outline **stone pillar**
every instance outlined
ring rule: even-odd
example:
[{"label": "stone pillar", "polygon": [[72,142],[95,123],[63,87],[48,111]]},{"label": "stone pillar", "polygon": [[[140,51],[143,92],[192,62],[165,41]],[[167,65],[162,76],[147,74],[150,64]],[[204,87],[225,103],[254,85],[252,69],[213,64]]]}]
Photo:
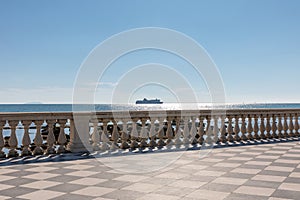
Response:
[{"label": "stone pillar", "polygon": [[74,124],[74,120],[72,119],[70,119],[70,141],[67,147],[67,150],[75,153],[78,152],[90,152],[92,149],[92,147],[90,143],[89,142],[89,118],[87,117],[80,117],[80,118],[76,120],[76,125]]}]

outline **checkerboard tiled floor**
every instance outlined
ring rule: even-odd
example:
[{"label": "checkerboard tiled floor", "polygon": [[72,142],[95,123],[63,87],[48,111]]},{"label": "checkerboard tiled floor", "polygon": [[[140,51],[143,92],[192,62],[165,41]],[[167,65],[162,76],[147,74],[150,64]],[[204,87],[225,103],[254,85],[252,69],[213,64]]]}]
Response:
[{"label": "checkerboard tiled floor", "polygon": [[26,164],[8,164],[2,161],[0,165],[0,199],[81,199],[105,200],[112,199],[187,199],[210,199],[214,200],[221,199],[268,199],[272,200],[287,199],[300,199],[300,141],[289,142],[213,149],[206,157],[202,158],[199,150],[176,152],[130,155],[124,156],[73,160],[67,161],[33,162]]}]

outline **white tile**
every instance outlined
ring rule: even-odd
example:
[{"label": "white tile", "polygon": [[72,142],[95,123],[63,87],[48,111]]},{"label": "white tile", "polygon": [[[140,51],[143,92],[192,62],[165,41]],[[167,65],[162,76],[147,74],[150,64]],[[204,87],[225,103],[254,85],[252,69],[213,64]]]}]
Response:
[{"label": "white tile", "polygon": [[0,195],[0,199],[2,200],[11,199],[11,197],[7,196]]},{"label": "white tile", "polygon": [[18,178],[13,176],[0,175],[0,182],[1,182],[13,179]]},{"label": "white tile", "polygon": [[216,177],[224,175],[226,172],[220,171],[212,171],[206,170],[202,170],[200,171],[195,173],[194,175],[207,176],[211,176]]},{"label": "white tile", "polygon": [[282,176],[265,175],[264,175],[257,175],[253,177],[252,180],[264,181],[273,182],[282,182],[287,178]]},{"label": "white tile", "polygon": [[114,180],[121,181],[134,182],[138,182],[146,179],[150,177],[139,175],[124,175],[113,179]]},{"label": "white tile", "polygon": [[24,187],[36,189],[44,189],[55,186],[61,184],[62,184],[62,183],[50,181],[36,181],[26,184],[20,186],[23,187]]},{"label": "white tile", "polygon": [[185,177],[189,175],[188,173],[184,174],[186,173],[176,173],[170,172],[167,172],[160,174],[155,177],[160,178],[165,178],[176,179],[180,179]]},{"label": "white tile", "polygon": [[43,173],[43,172],[41,173],[35,173],[30,175],[22,176],[25,178],[35,179],[38,180],[42,180],[55,177],[60,176],[57,174],[47,173]]},{"label": "white tile", "polygon": [[295,191],[300,192],[300,184],[292,183],[282,183],[279,187],[278,189],[284,190]]},{"label": "white tile", "polygon": [[[12,169],[1,167],[2,169],[0,171],[0,175],[3,174],[8,174],[13,175],[14,172],[18,172],[19,170]],[[11,173],[13,174],[10,174]]]},{"label": "white tile", "polygon": [[254,158],[250,157],[231,157],[233,158],[229,158],[228,160],[232,160],[241,161],[248,161]]},{"label": "white tile", "polygon": [[250,174],[257,174],[263,170],[257,169],[247,168],[243,168],[239,167],[239,168],[234,169],[230,172],[235,173]]},{"label": "white tile", "polygon": [[274,160],[272,159],[277,159],[281,156],[276,156],[264,155],[260,155],[255,158],[262,159],[269,159]]},{"label": "white tile", "polygon": [[172,187],[188,188],[199,188],[203,185],[207,183],[207,182],[194,181],[184,180],[179,180],[174,182],[168,185]]},{"label": "white tile", "polygon": [[212,166],[217,167],[224,167],[231,168],[235,168],[241,165],[240,163],[231,163],[221,162],[223,163],[218,163]]},{"label": "white tile", "polygon": [[214,183],[226,184],[235,185],[241,185],[245,183],[245,182],[249,180],[247,179],[237,178],[223,177],[219,177],[212,181]]},{"label": "white tile", "polygon": [[192,194],[187,195],[187,197],[197,199],[215,200],[222,200],[226,198],[230,193],[216,191],[210,190],[197,190],[191,193]]},{"label": "white tile", "polygon": [[300,172],[293,172],[288,176],[291,177],[296,178],[300,178]]},{"label": "white tile", "polygon": [[300,162],[300,160],[296,160],[282,159],[278,159],[273,162],[278,163],[293,164],[299,164]]},{"label": "white tile", "polygon": [[243,186],[239,187],[237,190],[233,191],[236,193],[252,195],[265,196],[271,196],[272,194],[272,193],[276,190],[271,188],[267,188],[248,186]]},{"label": "white tile", "polygon": [[164,187],[161,185],[145,183],[134,183],[134,184],[127,186],[121,189],[124,190],[133,190],[133,191],[149,193],[159,189],[160,188]]},{"label": "white tile", "polygon": [[72,176],[85,177],[94,175],[98,173],[99,172],[89,171],[75,171],[73,172],[67,173],[66,175]]},{"label": "white tile", "polygon": [[92,178],[86,177],[88,178],[81,178],[70,182],[68,183],[75,184],[89,186],[96,185],[96,184],[104,182],[108,180],[108,179]]},{"label": "white tile", "polygon": [[89,165],[75,164],[77,165],[72,165],[64,167],[64,168],[69,169],[80,170],[84,170],[89,169],[95,167],[90,165]]},{"label": "white tile", "polygon": [[71,192],[71,194],[86,195],[84,196],[98,197],[108,193],[112,192],[117,189],[110,188],[100,187],[96,187],[91,186],[78,190]]},{"label": "white tile", "polygon": [[146,194],[145,196],[135,199],[138,200],[177,200],[181,198],[177,196],[166,195],[160,194]]},{"label": "white tile", "polygon": [[36,173],[41,172],[46,172],[51,171],[59,168],[51,167],[39,166],[41,167],[34,167],[26,169],[25,170],[25,171],[38,172]]},{"label": "white tile", "polygon": [[11,185],[3,184],[0,183],[0,191],[3,190],[5,190],[10,188],[14,188],[16,186]]},{"label": "white tile", "polygon": [[284,172],[291,172],[295,169],[291,167],[274,166],[269,166],[264,169],[265,170],[275,171]]},{"label": "white tile", "polygon": [[21,198],[33,200],[42,200],[40,199],[46,200],[51,199],[64,195],[65,193],[53,191],[43,190],[36,190],[38,191],[34,191],[34,192],[19,196],[16,198]]},{"label": "white tile", "polygon": [[258,161],[249,161],[245,163],[245,164],[249,165],[253,165],[266,166],[271,164],[272,162]]}]

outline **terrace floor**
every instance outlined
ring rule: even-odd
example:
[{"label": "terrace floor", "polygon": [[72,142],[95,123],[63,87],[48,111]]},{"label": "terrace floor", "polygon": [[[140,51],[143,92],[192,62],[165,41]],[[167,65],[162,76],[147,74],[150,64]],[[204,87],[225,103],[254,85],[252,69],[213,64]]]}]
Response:
[{"label": "terrace floor", "polygon": [[[67,159],[63,156],[45,160],[41,158],[29,161],[5,160],[0,161],[0,199],[68,199],[77,200],[92,199],[96,200],[113,199],[161,199],[165,200],[172,199],[210,199],[214,200],[221,199],[300,199],[300,145],[299,141],[220,148],[216,148],[212,150],[194,150],[178,152],[152,153],[142,153],[135,155],[90,158],[86,159]],[[73,155],[65,155],[71,157]]]}]

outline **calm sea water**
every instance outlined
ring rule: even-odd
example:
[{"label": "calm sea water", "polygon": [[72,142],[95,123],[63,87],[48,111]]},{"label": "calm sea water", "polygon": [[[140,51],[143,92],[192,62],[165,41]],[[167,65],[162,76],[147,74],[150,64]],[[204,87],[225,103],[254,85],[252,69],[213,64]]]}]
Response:
[{"label": "calm sea water", "polygon": [[[167,103],[164,104],[150,105],[139,105],[131,104],[121,105],[117,104],[113,105],[109,104],[82,105],[76,105],[74,108],[72,104],[0,104],[0,112],[70,112],[76,110],[85,111],[89,111],[93,110],[97,111],[120,110],[176,110],[199,109],[208,109],[212,106],[208,104],[189,104]],[[274,103],[270,104],[227,104],[226,108],[232,109],[236,108],[243,109],[252,109],[267,108],[265,109],[272,108],[300,108],[300,103]],[[215,108],[219,106],[214,106]]]}]

